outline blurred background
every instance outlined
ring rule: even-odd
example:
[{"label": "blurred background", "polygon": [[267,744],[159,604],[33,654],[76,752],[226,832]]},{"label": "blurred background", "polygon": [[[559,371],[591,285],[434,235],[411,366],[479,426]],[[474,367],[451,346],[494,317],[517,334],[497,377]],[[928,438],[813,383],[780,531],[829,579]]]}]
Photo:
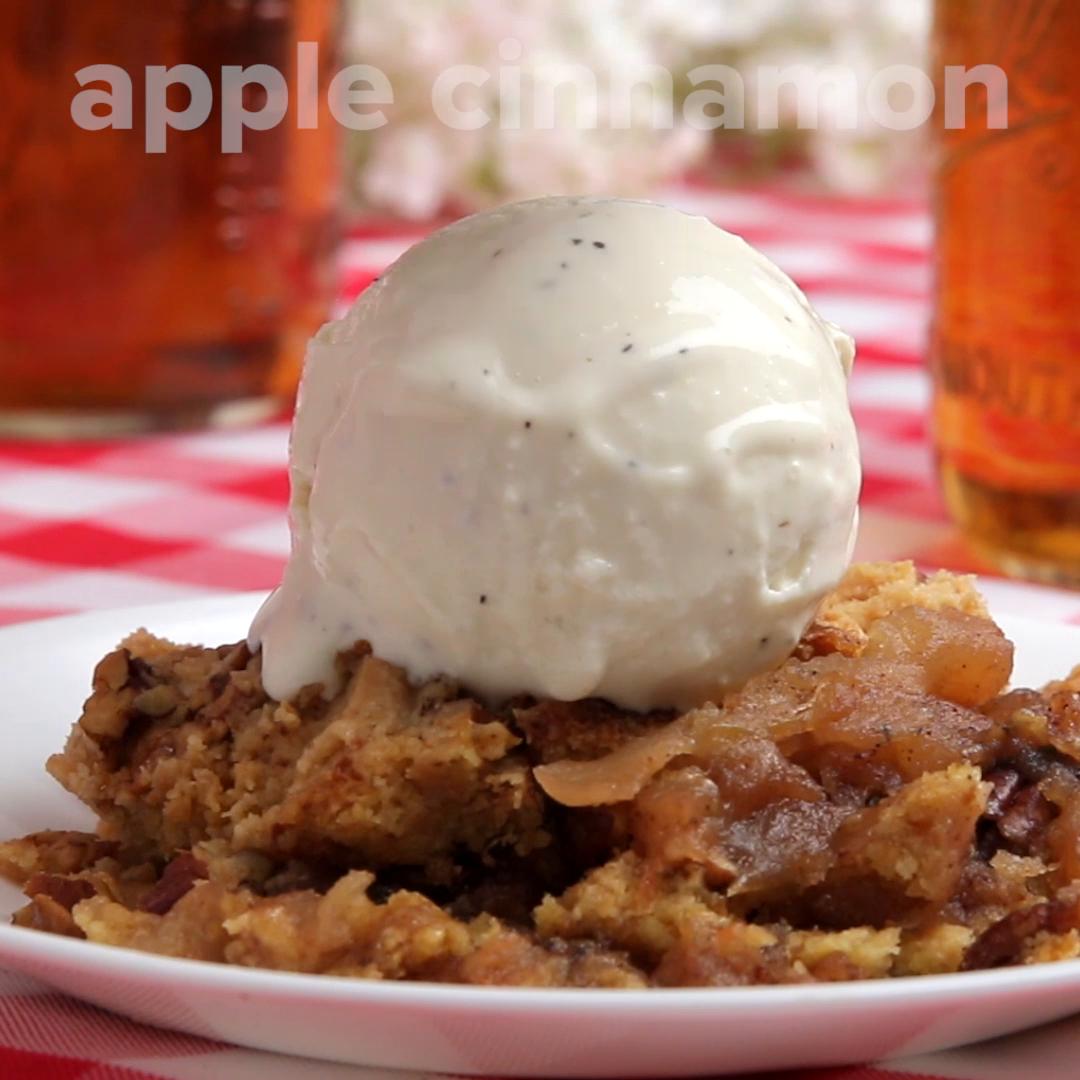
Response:
[{"label": "blurred background", "polygon": [[[720,184],[777,178],[808,188],[856,194],[878,194],[911,188],[926,179],[927,163],[925,131],[889,132],[862,117],[852,130],[839,126],[834,101],[824,95],[816,129],[800,128],[794,101],[780,111],[778,126],[758,128],[753,72],[760,67],[805,65],[815,71],[843,64],[863,83],[875,72],[897,63],[926,67],[931,13],[929,0],[555,0],[461,0],[452,4],[442,0],[349,0],[346,51],[356,61],[379,65],[398,91],[385,128],[352,136],[349,153],[350,191],[356,203],[421,220],[444,210],[472,210],[495,202],[548,193],[589,191],[640,195],[691,170]],[[656,130],[651,109],[641,108],[626,131],[576,131],[571,100],[564,94],[554,130],[506,131],[496,122],[477,132],[452,131],[442,124],[431,109],[430,88],[439,72],[454,64],[470,64],[495,73],[508,62],[500,48],[508,40],[520,43],[521,95],[527,98],[580,64],[598,73],[598,105],[602,116],[621,78],[646,79],[657,66],[673,73],[674,112],[691,87],[686,74],[701,64],[722,64],[744,73],[746,128],[701,132],[678,120],[671,130]],[[498,89],[493,79],[480,99],[496,119],[499,114]]]},{"label": "blurred background", "polygon": [[[1080,246],[1073,240],[1080,215],[1080,5],[1067,0],[239,0],[164,0],[138,6],[116,0],[5,0],[0,12],[0,622],[87,608],[274,586],[287,552],[287,426],[308,338],[329,316],[341,313],[394,258],[441,223],[499,202],[560,191],[644,195],[703,214],[758,246],[796,280],[817,308],[856,337],[860,352],[850,390],[864,461],[860,558],[913,558],[921,565],[1024,575],[1057,585],[1080,583]],[[813,123],[804,123],[792,87],[779,94],[774,122],[759,125],[756,72],[800,66],[811,76],[840,69],[864,88],[877,72],[918,69],[939,85],[942,65],[998,64],[1008,77],[1010,132],[988,122],[989,89],[971,87],[966,125],[950,130],[939,111],[904,131],[845,115],[839,97],[821,93]],[[725,113],[745,115],[745,127],[704,130],[685,119],[697,68],[726,64],[743,86],[726,88]],[[462,64],[473,74],[450,95],[459,109],[482,109],[492,122],[469,129],[446,126],[433,103],[433,85]],[[593,74],[598,124],[583,128],[564,82],[582,68]],[[988,585],[997,604],[1031,610],[1032,594],[996,577]],[[129,74],[127,102],[100,76],[75,74],[104,63]],[[1080,620],[1079,595],[1041,590],[1053,613]],[[243,116],[242,149],[223,152],[229,113]],[[333,94],[358,86],[364,105],[335,111]],[[613,123],[622,86],[646,86]],[[531,123],[528,101],[551,101],[549,122]],[[392,102],[367,78],[363,64],[377,69],[393,89]],[[262,64],[280,73],[281,86],[246,78]],[[205,88],[180,75],[204,71]]]},{"label": "blurred background", "polygon": [[[822,196],[924,198],[929,165],[926,123],[899,130],[879,122],[862,103],[876,72],[927,68],[930,0],[394,0],[168,0],[135,8],[116,0],[12,0],[0,9],[0,243],[7,257],[0,271],[0,433],[33,438],[92,437],[253,422],[274,415],[292,401],[307,337],[363,281],[345,259],[346,291],[340,294],[340,241],[358,227],[403,228],[409,240],[440,222],[502,202],[544,194],[601,193],[686,201],[674,188],[765,189]],[[839,92],[784,77],[766,91],[759,75],[790,71],[810,82],[840,71],[861,103],[852,113]]]}]

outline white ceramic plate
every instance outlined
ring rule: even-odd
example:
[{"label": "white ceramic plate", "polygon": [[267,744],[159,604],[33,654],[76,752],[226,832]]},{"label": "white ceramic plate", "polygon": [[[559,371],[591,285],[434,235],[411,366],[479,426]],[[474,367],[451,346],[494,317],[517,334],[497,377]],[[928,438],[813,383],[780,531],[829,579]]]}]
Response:
[{"label": "white ceramic plate", "polygon": [[[492,989],[383,983],[259,971],[162,958],[4,926],[0,926],[0,964],[37,977],[68,993],[143,1021],[252,1047],[359,1064],[477,1074],[607,1077],[684,1076],[859,1062],[937,1050],[1019,1030],[1080,1011],[1080,961],[987,972],[842,985],[635,991]],[[90,828],[90,814],[49,779],[42,768],[46,755],[60,747],[85,695],[92,664],[139,624],[175,640],[219,643],[242,638],[259,597],[234,596],[208,601],[87,615],[0,630],[0,836],[9,837],[45,828]],[[1001,620],[1018,647],[1017,683],[1036,685],[1063,673],[1080,659],[1080,629],[1011,618]],[[21,902],[16,889],[0,884],[0,920]]]}]

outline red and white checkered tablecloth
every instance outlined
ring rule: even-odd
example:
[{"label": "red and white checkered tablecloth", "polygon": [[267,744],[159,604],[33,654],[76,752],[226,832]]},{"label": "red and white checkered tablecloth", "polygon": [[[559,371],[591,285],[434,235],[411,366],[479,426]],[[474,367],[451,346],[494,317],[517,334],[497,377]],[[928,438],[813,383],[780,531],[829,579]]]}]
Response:
[{"label": "red and white checkered tablecloth", "polygon": [[[231,590],[268,589],[277,583],[289,545],[285,520],[287,428],[284,422],[238,432],[201,434],[92,445],[0,444],[0,624],[77,611],[200,597]],[[856,336],[860,353],[850,392],[860,432],[865,477],[858,558],[913,558],[922,565],[984,571],[947,521],[935,485],[926,425],[927,384],[922,357],[928,306],[930,223],[921,201],[852,201],[759,190],[718,191],[701,186],[669,191],[667,200],[705,214],[758,246],[797,280],[820,311]],[[0,1077],[138,1080],[148,1077],[232,1077],[375,1076],[371,1072],[284,1059],[145,1028],[0,972]],[[995,1044],[993,1051],[969,1048],[887,1067],[804,1072],[805,1080],[882,1080],[910,1074],[996,1080],[1024,1071],[1029,1080],[1071,1080],[1079,1074],[1080,1025],[1066,1023]],[[427,230],[374,223],[356,229],[345,245],[343,304],[361,291],[380,270]],[[994,609],[1080,624],[1080,594],[991,578],[985,585]]]}]

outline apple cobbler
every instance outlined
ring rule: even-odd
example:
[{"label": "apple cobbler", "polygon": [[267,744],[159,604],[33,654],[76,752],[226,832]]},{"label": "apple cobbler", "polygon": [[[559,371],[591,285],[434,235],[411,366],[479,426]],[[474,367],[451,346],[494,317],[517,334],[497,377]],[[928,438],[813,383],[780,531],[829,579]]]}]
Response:
[{"label": "apple cobbler", "polygon": [[300,972],[477,984],[624,987],[793,983],[949,972],[1080,956],[1080,673],[1040,690],[1007,690],[1013,651],[968,579],[941,573],[923,578],[907,563],[853,567],[787,661],[721,700],[681,715],[627,713],[599,700],[572,703],[519,699],[490,708],[447,679],[416,685],[361,644],[338,657],[343,689],[330,701],[314,686],[284,705],[269,698],[260,683],[260,657],[245,646],[180,647],[139,631],[98,665],[86,709],[48,771],[100,816],[97,834],[44,832],[0,845],[0,871],[21,885],[29,901],[13,918],[20,926],[173,956]]}]

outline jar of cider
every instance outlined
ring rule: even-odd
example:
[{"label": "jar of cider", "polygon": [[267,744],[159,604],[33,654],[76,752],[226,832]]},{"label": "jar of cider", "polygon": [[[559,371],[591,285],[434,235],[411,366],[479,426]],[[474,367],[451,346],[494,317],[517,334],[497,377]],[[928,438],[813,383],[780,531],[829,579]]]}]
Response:
[{"label": "jar of cider", "polygon": [[[307,338],[328,315],[332,292],[339,195],[339,127],[328,114],[327,85],[337,67],[341,0],[7,0],[0,8],[0,85],[5,93],[0,119],[0,435],[56,437],[118,433],[250,420],[279,411],[293,395]],[[261,112],[269,95],[257,84],[243,84],[230,100],[224,72],[280,72],[289,101],[278,123],[254,123],[242,132],[242,144],[225,151],[223,129],[227,108]],[[113,94],[111,126],[78,120],[80,87],[117,90],[77,74],[105,64],[130,79],[129,105]],[[178,75],[205,75],[208,109],[201,123],[176,121],[195,100]],[[299,56],[314,57],[307,87],[297,86]],[[155,115],[168,109],[175,123],[166,133]],[[302,99],[309,104],[303,125],[297,115]]]},{"label": "jar of cider", "polygon": [[986,96],[969,92],[964,126],[948,123],[946,86],[938,85],[938,115],[936,311],[930,350],[935,392],[933,418],[942,479],[949,509],[977,549],[1005,572],[1080,585],[1080,3],[1070,0],[937,0],[934,69],[940,75],[950,66],[996,65],[1008,80],[1007,126],[994,125]]}]

